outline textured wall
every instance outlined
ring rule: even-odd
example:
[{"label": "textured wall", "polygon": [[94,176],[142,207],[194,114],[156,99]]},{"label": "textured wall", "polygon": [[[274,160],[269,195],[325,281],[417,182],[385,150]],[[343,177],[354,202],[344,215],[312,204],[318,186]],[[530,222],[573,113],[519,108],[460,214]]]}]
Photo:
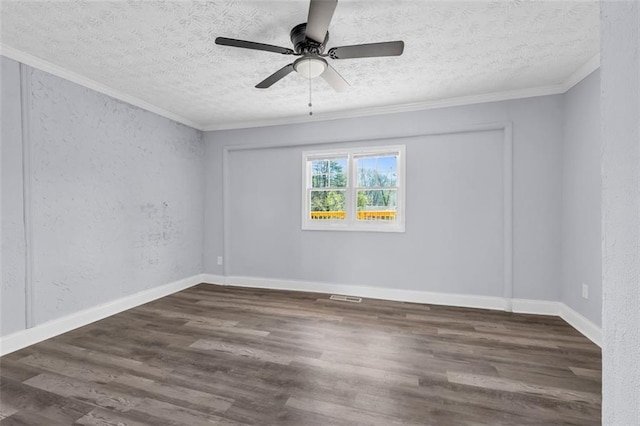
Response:
[{"label": "textured wall", "polygon": [[[35,325],[151,288],[201,273],[202,265],[203,201],[203,144],[200,132],[35,69],[26,67],[28,113],[26,117],[31,166],[26,172],[31,182],[31,189],[27,194],[26,204],[31,206],[31,232],[26,239],[33,256],[31,286],[33,293],[32,313]],[[5,279],[5,251],[3,246],[3,299],[15,304],[11,314],[22,321],[29,306],[4,289],[13,282]],[[22,199],[3,197],[3,245],[5,229],[19,235],[18,222],[10,222],[5,210],[19,211],[22,207]],[[8,121],[3,109],[3,154],[9,141],[4,138],[6,129],[20,129],[20,116]],[[20,90],[13,80],[13,86],[2,86],[3,102],[9,97],[6,90]],[[21,182],[13,181],[11,193],[22,193]],[[24,261],[24,253],[19,253],[15,266]],[[5,329],[3,320],[3,335],[17,328]],[[21,158],[15,158],[17,167],[22,167]],[[24,276],[20,276],[18,285],[24,286]],[[6,184],[3,165],[3,196]]]},{"label": "textured wall", "polygon": [[30,69],[31,87],[30,123],[32,194],[34,317],[37,324],[89,307],[196,274],[201,273],[203,168],[203,148],[200,132],[35,69]]},{"label": "textured wall", "polygon": [[[377,139],[463,128],[478,124],[513,121],[514,247],[514,297],[531,299],[560,300],[560,245],[561,165],[563,104],[561,95],[520,100],[381,116],[339,120],[296,125],[212,132],[205,133],[206,162],[205,241],[205,272],[222,275],[222,268],[216,264],[216,257],[223,253],[222,166],[222,146],[229,145],[272,143],[313,144],[319,141]],[[322,233],[342,240],[377,239],[381,240],[394,237],[356,233],[336,236],[333,232],[313,231]],[[280,244],[290,243],[295,246],[302,234],[299,228],[296,232],[279,236]],[[428,283],[410,283],[412,288],[426,291],[433,290]],[[299,197],[299,182],[295,181],[290,188],[292,197]],[[366,261],[366,254],[358,254],[351,257],[355,263]],[[274,261],[283,264],[293,262],[290,257],[284,255]],[[311,273],[302,271],[299,276],[309,280],[315,280]],[[408,188],[421,183],[418,179],[407,181]],[[410,210],[414,199],[408,197],[406,209]],[[410,248],[420,253],[422,246],[416,245]],[[394,238],[410,238],[409,232],[403,236],[398,235]],[[253,272],[233,270],[238,274]],[[234,229],[231,230],[230,240],[234,239]],[[410,221],[421,220],[415,215]],[[269,268],[283,268],[271,264]],[[449,292],[456,292],[456,288],[450,288]],[[233,267],[235,259],[229,259]],[[395,282],[384,285],[396,286]],[[412,226],[408,220],[407,230]],[[295,167],[300,167],[298,158]],[[268,237],[264,234],[255,238]],[[264,278],[284,278],[278,276]]]},{"label": "textured wall", "polygon": [[[601,233],[601,149],[600,74],[599,70],[593,73],[565,94],[565,120],[563,145],[562,206],[562,297],[561,301],[599,326],[601,322],[602,298]],[[589,285],[589,300],[582,298],[582,283]]]},{"label": "textured wall", "polygon": [[0,56],[1,76],[0,86],[1,130],[1,190],[2,196],[1,211],[2,243],[0,302],[0,335],[8,334],[25,328],[25,248],[23,214],[22,135],[21,120],[20,77],[20,64]]},{"label": "textured wall", "polygon": [[603,273],[603,425],[640,425],[640,63],[640,3],[636,1],[602,1],[601,6],[601,66],[603,137],[602,172],[602,219],[603,241],[602,259]]}]

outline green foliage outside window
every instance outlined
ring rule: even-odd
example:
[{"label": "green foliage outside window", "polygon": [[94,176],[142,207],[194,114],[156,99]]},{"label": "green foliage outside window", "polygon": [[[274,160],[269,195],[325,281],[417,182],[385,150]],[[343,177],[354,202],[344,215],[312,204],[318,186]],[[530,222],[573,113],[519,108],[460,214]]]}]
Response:
[{"label": "green foliage outside window", "polygon": [[[312,162],[312,188],[346,188],[347,184],[346,165],[346,158],[339,158],[330,160],[316,160]],[[317,191],[311,191],[311,212],[337,212],[345,212],[345,190],[319,190]]]},{"label": "green foliage outside window", "polygon": [[[390,210],[395,211],[397,201],[396,196],[397,175],[396,170],[396,157],[373,157],[359,160],[357,175],[359,189],[356,191],[358,211],[375,210]],[[347,188],[346,157],[336,159],[312,160],[311,173],[312,188],[317,190],[311,190],[311,212],[346,212],[346,192],[343,188]]]}]

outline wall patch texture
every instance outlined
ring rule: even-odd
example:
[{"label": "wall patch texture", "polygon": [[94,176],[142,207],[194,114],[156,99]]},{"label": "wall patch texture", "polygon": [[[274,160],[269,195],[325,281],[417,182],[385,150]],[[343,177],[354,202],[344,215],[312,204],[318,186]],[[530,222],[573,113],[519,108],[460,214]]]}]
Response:
[{"label": "wall patch texture", "polygon": [[[203,202],[203,145],[201,132],[30,67],[25,67],[30,83],[28,90],[29,146],[31,192],[24,205],[30,206],[32,219],[30,243],[33,255],[33,317],[36,325],[152,288],[199,274],[202,267]],[[5,278],[3,274],[3,298],[11,293],[5,293]],[[8,330],[2,329],[4,335],[17,329],[13,326]]]},{"label": "wall patch texture", "polygon": [[601,6],[601,55],[603,140],[602,163],[602,216],[603,244],[602,257],[603,277],[603,425],[640,425],[640,65],[640,3],[636,1],[602,1]]}]

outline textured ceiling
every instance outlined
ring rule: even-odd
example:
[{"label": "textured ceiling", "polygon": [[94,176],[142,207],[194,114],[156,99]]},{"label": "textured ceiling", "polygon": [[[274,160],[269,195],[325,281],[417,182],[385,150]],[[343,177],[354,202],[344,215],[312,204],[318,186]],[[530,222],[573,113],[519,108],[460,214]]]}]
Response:
[{"label": "textured ceiling", "polygon": [[[3,1],[1,11],[1,39],[4,46],[32,55],[206,127],[242,126],[242,123],[300,117],[308,113],[309,82],[294,72],[268,90],[255,89],[254,85],[292,60],[292,56],[214,45],[215,36],[222,36],[290,47],[289,30],[307,19],[308,1],[229,1],[201,2],[183,1],[110,2],[46,1]],[[340,0],[330,27],[329,47],[381,41],[404,40],[406,49],[401,57],[366,59],[331,60],[332,64],[351,85],[349,92],[336,93],[321,79],[312,80],[314,114],[415,103],[561,84],[599,52],[599,9],[597,1],[533,1],[511,0],[489,1],[356,1]]]}]

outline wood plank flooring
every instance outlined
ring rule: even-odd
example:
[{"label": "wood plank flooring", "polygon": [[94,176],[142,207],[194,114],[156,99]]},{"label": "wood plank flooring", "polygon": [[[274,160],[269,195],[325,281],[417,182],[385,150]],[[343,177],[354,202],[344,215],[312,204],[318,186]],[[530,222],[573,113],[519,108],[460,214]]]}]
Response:
[{"label": "wood plank flooring", "polygon": [[598,425],[601,417],[601,350],[559,318],[364,299],[360,304],[329,300],[329,295],[200,285],[111,317],[0,358],[0,425],[307,425]]}]

